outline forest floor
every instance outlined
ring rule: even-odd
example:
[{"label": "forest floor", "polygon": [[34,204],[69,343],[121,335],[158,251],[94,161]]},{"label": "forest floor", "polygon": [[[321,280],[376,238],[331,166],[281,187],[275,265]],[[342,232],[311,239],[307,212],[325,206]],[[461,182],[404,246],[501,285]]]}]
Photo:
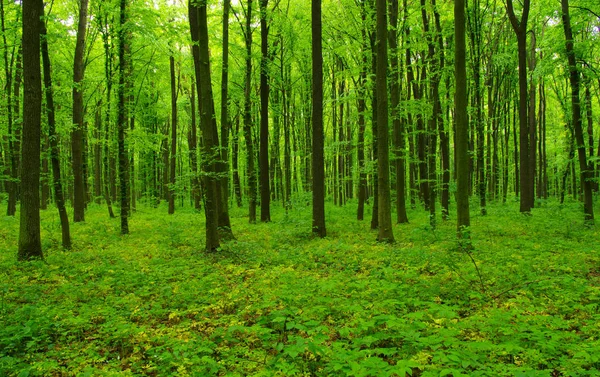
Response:
[{"label": "forest floor", "polygon": [[119,236],[119,219],[109,219],[103,206],[90,206],[85,223],[72,224],[73,251],[61,251],[59,222],[55,209],[42,212],[42,233],[46,262],[16,263],[18,218],[0,217],[0,376],[208,376],[212,375],[305,376],[600,376],[600,225],[585,228],[580,204],[544,202],[528,216],[518,215],[518,202],[490,205],[485,218],[472,210],[472,251],[459,247],[455,239],[455,221],[439,222],[435,230],[428,225],[428,216],[422,209],[409,211],[410,224],[395,225],[395,245],[377,244],[369,221],[355,221],[355,202],[341,208],[327,204],[328,238],[316,239],[310,235],[311,209],[304,200],[286,215],[278,204],[273,206],[272,223],[248,225],[246,209],[232,209],[232,227],[237,240],[225,243],[219,253],[204,253],[204,214],[181,208],[169,217],[165,207],[140,206],[130,221],[130,236]]}]

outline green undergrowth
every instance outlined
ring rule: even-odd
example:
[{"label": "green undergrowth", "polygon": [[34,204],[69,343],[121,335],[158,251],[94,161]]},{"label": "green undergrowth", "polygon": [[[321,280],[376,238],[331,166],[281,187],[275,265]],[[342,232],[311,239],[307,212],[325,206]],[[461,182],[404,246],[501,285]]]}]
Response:
[{"label": "green undergrowth", "polygon": [[18,218],[0,217],[0,376],[248,376],[600,376],[600,234],[598,226],[584,227],[580,205],[545,202],[529,216],[518,215],[518,202],[491,205],[485,218],[473,212],[470,245],[457,245],[455,221],[441,222],[432,230],[424,210],[409,211],[410,224],[395,225],[396,244],[377,244],[369,221],[355,221],[355,202],[342,208],[327,206],[328,238],[316,239],[310,235],[311,207],[298,204],[288,214],[274,205],[271,224],[248,224],[244,209],[232,208],[232,224],[236,240],[224,243],[219,253],[204,253],[204,215],[184,208],[169,217],[165,208],[140,207],[130,220],[130,236],[119,236],[118,219],[109,219],[103,206],[91,206],[84,223],[72,224],[73,251],[60,249],[60,228],[55,209],[42,212],[42,233],[46,262],[16,263]]}]

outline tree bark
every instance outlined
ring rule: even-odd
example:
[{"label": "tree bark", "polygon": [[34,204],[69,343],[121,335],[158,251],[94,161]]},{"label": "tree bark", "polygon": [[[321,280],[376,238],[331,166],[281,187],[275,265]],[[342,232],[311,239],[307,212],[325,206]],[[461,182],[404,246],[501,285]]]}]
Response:
[{"label": "tree bark", "polygon": [[129,162],[126,144],[126,131],[128,127],[126,114],[125,99],[125,77],[127,61],[125,55],[126,34],[125,27],[127,22],[127,0],[120,0],[119,56],[119,76],[118,99],[118,120],[117,124],[118,132],[118,149],[119,181],[120,185],[119,190],[121,235],[129,234],[128,218],[129,212],[128,194],[129,188]]},{"label": "tree bark", "polygon": [[455,98],[456,145],[455,146],[455,155],[457,170],[457,234],[459,239],[469,238],[468,228],[470,227],[469,198],[469,167],[468,144],[468,125],[466,60],[465,23],[465,0],[455,0],[454,4],[455,54],[455,81],[456,85]]},{"label": "tree bark", "polygon": [[79,17],[73,68],[73,110],[72,115],[73,129],[71,135],[72,169],[74,179],[73,186],[74,193],[73,210],[73,222],[81,222],[85,221],[85,187],[83,169],[83,158],[84,136],[83,132],[84,122],[83,81],[85,72],[84,55],[87,20],[87,16],[88,0],[79,0]]},{"label": "tree bark", "polygon": [[377,18],[377,37],[376,48],[377,54],[376,77],[377,112],[378,174],[378,224],[379,222],[377,241],[382,242],[394,243],[394,239],[391,215],[390,176],[389,167],[389,145],[388,141],[389,135],[388,96],[387,84],[388,62],[387,43],[388,39],[387,32],[387,0],[377,0],[376,4]]},{"label": "tree bark", "polygon": [[261,38],[261,61],[260,84],[260,96],[261,100],[260,119],[260,148],[259,152],[260,174],[261,212],[261,222],[270,222],[270,198],[269,175],[269,157],[268,153],[269,141],[269,103],[268,60],[269,60],[268,51],[268,36],[267,11],[267,6],[268,0],[259,0],[260,10]]},{"label": "tree bark", "polygon": [[[53,177],[54,198],[58,210],[61,227],[62,239],[62,247],[66,249],[71,249],[71,242],[70,229],[67,211],[66,210],[61,178],[59,142],[56,132],[55,110],[51,74],[51,63],[48,48],[46,27],[43,19],[39,21],[41,32],[41,49],[44,78],[44,84],[46,100],[46,107],[48,122],[48,136],[50,147],[50,155]],[[41,14],[43,14],[43,1],[39,0],[39,5],[41,8]]]},{"label": "tree bark", "polygon": [[193,45],[192,49],[193,53],[200,114],[201,114],[202,148],[204,159],[203,167],[204,171],[203,179],[205,194],[206,242],[205,251],[214,252],[220,248],[220,241],[218,228],[219,224],[218,173],[219,146],[216,125],[214,121],[214,106],[209,61],[207,14],[207,7],[206,2],[194,4],[191,0],[188,4],[190,29]]},{"label": "tree bark", "polygon": [[593,224],[594,220],[593,204],[592,175],[593,170],[591,166],[587,161],[586,150],[583,132],[581,111],[580,94],[580,75],[577,66],[574,48],[574,39],[571,26],[569,10],[569,0],[561,0],[562,18],[565,37],[569,71],[569,79],[571,90],[572,119],[579,162],[581,184],[584,196],[584,220],[588,223]]},{"label": "tree bark", "polygon": [[405,194],[406,190],[405,173],[405,160],[404,125],[400,115],[399,107],[401,94],[399,61],[400,57],[398,46],[398,0],[390,0],[390,29],[388,34],[391,57],[391,64],[390,66],[392,78],[390,86],[391,98],[391,106],[393,130],[394,153],[395,151],[394,162],[396,181],[396,211],[398,223],[407,223],[408,219],[406,211],[406,205]]},{"label": "tree bark", "polygon": [[312,197],[313,204],[312,215],[312,232],[317,236],[322,238],[326,236],[325,212],[325,185],[324,162],[324,141],[323,118],[323,65],[322,42],[321,0],[312,0],[311,6],[312,44],[312,126],[312,184],[313,188]]},{"label": "tree bark", "polygon": [[521,21],[517,20],[514,10],[512,0],[507,0],[507,7],[509,18],[517,38],[518,47],[519,71],[519,147],[520,183],[519,187],[520,195],[520,213],[530,213],[531,208],[533,208],[533,189],[531,180],[530,153],[530,139],[528,118],[527,59],[527,24],[530,7],[530,0],[524,0]]},{"label": "tree bark", "polygon": [[24,106],[22,140],[22,158],[23,164],[21,174],[22,197],[21,204],[18,250],[18,260],[25,260],[43,258],[40,231],[39,187],[40,177],[40,150],[42,93],[40,65],[40,22],[43,6],[42,0],[23,0],[22,7],[23,74],[24,80]]},{"label": "tree bark", "polygon": [[168,214],[174,214],[175,210],[175,195],[176,173],[177,124],[178,120],[177,115],[177,99],[178,95],[177,84],[175,69],[175,61],[174,56],[170,55],[170,76],[171,98],[171,136],[170,141],[169,180],[170,186],[168,192]]},{"label": "tree bark", "polygon": [[251,27],[252,17],[252,0],[248,0],[248,4],[246,12],[245,40],[246,48],[245,86],[244,91],[245,100],[244,105],[244,133],[246,149],[247,167],[246,165],[247,173],[248,195],[249,207],[249,223],[256,223],[256,204],[257,187],[255,167],[254,151],[252,133],[252,120],[251,85],[252,63],[252,31]]}]

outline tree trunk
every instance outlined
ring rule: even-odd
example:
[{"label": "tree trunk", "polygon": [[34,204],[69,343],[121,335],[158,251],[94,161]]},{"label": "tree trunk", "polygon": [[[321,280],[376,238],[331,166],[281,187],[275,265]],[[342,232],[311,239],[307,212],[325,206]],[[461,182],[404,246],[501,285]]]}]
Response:
[{"label": "tree trunk", "polygon": [[84,57],[85,42],[87,23],[87,16],[88,0],[79,0],[79,17],[73,68],[73,111],[72,115],[73,127],[71,136],[72,167],[74,180],[73,185],[74,194],[73,209],[73,222],[81,222],[85,221],[85,187],[83,169],[83,158],[84,136],[83,132],[84,122],[83,83],[85,70]]},{"label": "tree trunk", "polygon": [[454,4],[455,34],[455,83],[456,87],[455,96],[455,110],[456,136],[455,155],[457,170],[457,233],[459,239],[470,238],[468,229],[470,225],[469,202],[469,168],[468,145],[468,132],[467,89],[466,62],[465,21],[465,0],[455,0]]},{"label": "tree trunk", "polygon": [[530,137],[528,119],[527,58],[527,50],[526,46],[527,38],[527,23],[530,6],[530,0],[524,0],[522,13],[520,22],[518,21],[514,12],[512,0],[507,0],[507,7],[509,18],[517,38],[518,48],[519,70],[519,144],[520,185],[519,187],[520,195],[520,213],[530,213],[531,208],[533,208],[533,189],[531,179],[530,154]]},{"label": "tree trunk", "polygon": [[312,180],[313,191],[312,196],[313,203],[312,220],[312,233],[322,238],[326,236],[325,217],[325,202],[324,147],[323,112],[323,65],[322,40],[321,0],[312,0],[311,14],[312,32],[312,115]]},{"label": "tree trunk", "polygon": [[112,207],[111,182],[113,181],[112,176],[110,146],[110,126],[112,81],[112,56],[108,23],[105,18],[103,27],[106,29],[101,29],[104,49],[105,66],[106,94],[106,100],[107,106],[105,114],[104,141],[104,154],[103,158],[104,172],[104,194],[110,219],[115,217]]},{"label": "tree trunk", "polygon": [[127,62],[125,56],[126,33],[125,28],[127,20],[126,8],[127,0],[120,0],[120,17],[119,40],[119,76],[118,99],[118,122],[117,120],[118,133],[119,184],[120,214],[121,234],[125,235],[129,233],[128,221],[129,207],[128,199],[129,183],[129,168],[128,163],[129,161],[127,153],[126,140],[127,121],[125,103],[125,75]]},{"label": "tree trunk", "polygon": [[193,4],[191,0],[188,4],[190,28],[193,45],[192,49],[193,53],[197,88],[201,118],[202,142],[205,159],[202,165],[205,173],[203,177],[205,193],[206,243],[205,250],[209,252],[215,252],[220,248],[220,244],[218,228],[219,218],[218,178],[216,174],[218,170],[219,149],[218,141],[216,126],[214,122],[214,106],[209,61],[207,13],[207,4]]},{"label": "tree trunk", "polygon": [[191,122],[190,129],[188,133],[188,145],[190,162],[192,173],[192,177],[191,181],[192,187],[192,196],[195,210],[199,211],[201,208],[201,191],[198,172],[197,149],[197,132],[196,109],[195,83],[192,84],[190,101],[191,107]]},{"label": "tree trunk", "polygon": [[407,223],[408,219],[406,211],[405,196],[406,189],[405,188],[405,163],[404,122],[401,118],[399,109],[400,99],[400,77],[399,62],[400,54],[399,54],[397,37],[398,31],[398,0],[390,0],[390,29],[388,34],[391,57],[391,66],[390,66],[392,78],[390,86],[391,96],[391,105],[393,129],[394,157],[394,163],[396,179],[396,201],[397,223]]},{"label": "tree trunk", "polygon": [[174,56],[170,55],[170,77],[171,99],[171,125],[170,132],[171,130],[170,146],[169,175],[169,182],[170,186],[168,192],[168,214],[174,214],[175,210],[175,196],[176,174],[177,127],[177,100],[178,94],[176,77]]},{"label": "tree trunk", "polygon": [[[51,74],[51,63],[48,50],[47,36],[45,22],[42,18],[39,22],[42,37],[41,42],[41,49],[44,78],[44,85],[46,100],[46,107],[48,122],[48,137],[50,145],[50,154],[53,177],[54,198],[58,210],[61,227],[63,249],[71,249],[71,240],[68,216],[66,209],[61,179],[59,141],[56,132],[55,110]],[[41,14],[43,14],[43,4],[42,0],[38,0],[41,8]]]},{"label": "tree trunk", "polygon": [[582,124],[580,96],[580,76],[577,67],[576,58],[574,48],[574,40],[571,26],[569,10],[569,0],[561,0],[562,16],[563,25],[566,42],[566,46],[569,70],[569,80],[571,89],[572,118],[579,163],[581,184],[584,196],[584,220],[588,223],[594,224],[592,181],[592,174],[593,170],[587,160]]},{"label": "tree trunk", "polygon": [[40,22],[43,6],[42,0],[23,0],[22,11],[23,68],[24,86],[24,103],[22,141],[22,160],[21,183],[22,191],[18,251],[18,260],[25,260],[43,258],[40,231],[39,187],[40,175],[40,151],[42,94],[40,64]]},{"label": "tree trunk", "polygon": [[269,175],[269,158],[268,154],[269,140],[269,132],[268,134],[269,120],[268,104],[269,94],[268,69],[268,37],[267,12],[267,6],[268,0],[259,0],[260,10],[261,38],[261,61],[260,84],[260,96],[261,100],[260,117],[260,146],[259,150],[261,207],[261,222],[270,222],[270,198]]},{"label": "tree trunk", "polygon": [[252,0],[248,0],[246,19],[245,35],[246,51],[245,89],[244,93],[245,97],[244,110],[244,134],[246,147],[248,196],[249,206],[249,223],[256,223],[256,199],[257,192],[254,153],[252,133],[252,119],[251,112],[252,108],[251,97],[251,89],[252,57],[251,53],[252,43],[252,32],[251,28],[252,18]]},{"label": "tree trunk", "polygon": [[5,162],[7,167],[6,172],[11,178],[5,182],[8,194],[7,212],[7,216],[14,216],[16,212],[17,195],[18,187],[18,180],[17,155],[20,151],[16,147],[14,138],[16,131],[13,126],[12,87],[12,68],[9,62],[8,53],[9,47],[7,43],[6,34],[5,20],[4,1],[0,1],[0,17],[3,42],[3,50],[5,78],[6,82],[5,87],[6,91],[7,111],[8,140],[6,153],[7,157]]},{"label": "tree trunk", "polygon": [[376,48],[377,54],[376,77],[377,111],[377,128],[378,158],[377,166],[378,168],[378,223],[379,223],[377,240],[381,242],[385,242],[394,243],[393,229],[391,217],[391,209],[389,159],[389,145],[388,141],[389,135],[388,95],[387,84],[388,55],[387,50],[387,0],[377,0],[376,4],[377,16],[377,39]]}]

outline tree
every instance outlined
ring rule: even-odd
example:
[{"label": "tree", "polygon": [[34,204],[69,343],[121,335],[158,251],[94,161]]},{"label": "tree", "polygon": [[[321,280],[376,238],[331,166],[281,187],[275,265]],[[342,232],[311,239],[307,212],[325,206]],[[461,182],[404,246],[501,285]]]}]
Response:
[{"label": "tree", "polygon": [[465,0],[455,0],[454,5],[455,57],[455,83],[456,87],[455,96],[455,116],[456,128],[455,151],[457,186],[456,201],[457,199],[457,229],[459,238],[469,238],[468,229],[470,225],[469,202],[469,167],[468,144],[468,121],[467,98],[466,55],[465,26]]},{"label": "tree", "polygon": [[514,9],[512,0],[507,0],[507,10],[510,21],[517,38],[518,49],[519,83],[519,150],[520,172],[520,212],[529,214],[534,205],[533,184],[533,179],[530,163],[529,152],[530,154],[530,138],[528,118],[528,92],[527,85],[528,81],[527,72],[527,25],[530,8],[530,0],[524,0],[522,12],[520,21],[517,18]]},{"label": "tree", "polygon": [[260,146],[259,150],[260,176],[261,210],[261,222],[270,222],[270,198],[269,175],[269,156],[268,154],[269,140],[269,78],[268,69],[269,55],[268,34],[269,30],[267,20],[267,8],[268,0],[259,0],[260,12],[261,36],[261,60],[260,83],[261,112],[260,131]]},{"label": "tree", "polygon": [[569,9],[569,0],[561,0],[562,19],[564,32],[566,41],[566,46],[569,74],[569,80],[571,88],[571,100],[572,120],[575,136],[580,170],[581,184],[584,194],[584,211],[585,221],[589,223],[594,223],[592,180],[593,178],[593,165],[587,161],[586,150],[583,133],[582,123],[580,95],[580,74],[577,67],[574,45],[574,39],[571,24]]},{"label": "tree", "polygon": [[400,111],[399,107],[401,91],[400,84],[399,59],[400,57],[397,38],[398,34],[398,0],[390,0],[390,30],[388,35],[391,57],[391,61],[390,65],[392,78],[390,86],[391,96],[391,105],[393,129],[393,138],[395,157],[394,161],[396,178],[396,201],[397,223],[407,223],[408,219],[406,211],[405,198],[405,157],[404,126],[400,116]]},{"label": "tree", "polygon": [[252,138],[252,115],[251,90],[252,68],[252,30],[251,26],[252,18],[252,0],[248,0],[246,12],[246,23],[244,31],[246,53],[245,62],[244,97],[244,125],[243,127],[246,147],[248,192],[249,212],[249,222],[252,223],[256,222],[256,194],[257,196],[254,150]]},{"label": "tree", "polygon": [[18,260],[25,260],[43,258],[43,254],[41,245],[39,195],[40,171],[41,117],[42,92],[40,62],[40,19],[42,15],[41,11],[44,7],[38,6],[43,0],[23,0],[22,13],[24,105],[23,118],[21,186],[22,190],[18,252]]},{"label": "tree", "polygon": [[73,222],[81,222],[85,220],[85,186],[83,170],[83,158],[84,136],[83,132],[84,122],[83,83],[85,70],[84,57],[85,42],[87,22],[87,16],[88,0],[79,0],[79,17],[76,40],[76,44],[73,68],[73,114],[72,118],[73,124],[73,129],[71,135],[72,163],[72,167],[74,179],[73,187],[74,193],[73,207],[74,211],[73,218]]},{"label": "tree", "polygon": [[169,172],[170,174],[169,179],[170,187],[168,193],[168,213],[172,215],[175,211],[175,194],[176,172],[176,159],[177,137],[177,99],[178,95],[177,84],[175,69],[175,60],[172,54],[169,59],[170,63],[171,95],[171,138]]},{"label": "tree", "polygon": [[210,252],[216,252],[220,246],[218,227],[219,218],[218,213],[218,186],[217,167],[219,151],[218,138],[214,121],[213,99],[209,60],[207,12],[206,1],[195,3],[191,0],[188,4],[190,30],[193,43],[192,47],[201,120],[203,163],[203,180],[205,194],[206,242],[205,251]]},{"label": "tree", "polygon": [[[48,49],[47,34],[45,22],[42,17],[39,22],[41,33],[41,49],[44,78],[44,85],[46,100],[46,109],[48,121],[48,136],[50,147],[50,154],[53,178],[54,196],[60,219],[62,235],[62,247],[66,249],[71,249],[71,242],[70,229],[67,211],[66,210],[61,178],[60,156],[58,136],[56,130],[55,110],[52,81],[51,68],[51,63]],[[40,14],[44,15],[44,5],[42,0],[39,0],[38,6],[41,7]]]},{"label": "tree", "polygon": [[387,0],[377,0],[376,6],[377,12],[377,48],[376,90],[377,100],[377,126],[378,160],[377,164],[378,170],[378,232],[377,241],[394,243],[394,238],[391,217],[391,209],[389,159],[389,147],[388,143],[389,133],[388,101],[387,80],[388,55],[387,50]]},{"label": "tree", "polygon": [[313,205],[312,214],[312,232],[319,237],[326,237],[325,216],[325,183],[324,160],[324,142],[323,119],[323,70],[322,37],[321,0],[312,0],[311,6],[312,44],[312,86],[313,90],[312,99],[312,182],[313,189],[312,196]]},{"label": "tree", "polygon": [[[7,42],[5,20],[5,16],[4,1],[0,1],[0,17],[3,45],[4,70],[6,83],[5,87],[6,91],[7,109],[8,143],[8,147],[6,151],[8,172],[10,179],[7,183],[8,199],[7,212],[7,216],[14,216],[16,212],[17,195],[18,187],[17,179],[18,179],[17,155],[19,152],[16,146],[18,137],[14,137],[17,133],[14,124],[14,117],[12,103],[13,98],[11,85],[12,79],[12,70],[9,61],[9,46]],[[15,98],[16,102],[19,100]]]},{"label": "tree", "polygon": [[118,118],[117,122],[118,134],[118,150],[120,197],[120,212],[121,234],[125,235],[129,233],[128,221],[129,209],[128,197],[129,185],[129,162],[126,145],[125,134],[127,127],[127,123],[125,97],[125,87],[126,61],[125,52],[127,15],[127,0],[120,0],[119,45],[119,76],[118,99]]}]

